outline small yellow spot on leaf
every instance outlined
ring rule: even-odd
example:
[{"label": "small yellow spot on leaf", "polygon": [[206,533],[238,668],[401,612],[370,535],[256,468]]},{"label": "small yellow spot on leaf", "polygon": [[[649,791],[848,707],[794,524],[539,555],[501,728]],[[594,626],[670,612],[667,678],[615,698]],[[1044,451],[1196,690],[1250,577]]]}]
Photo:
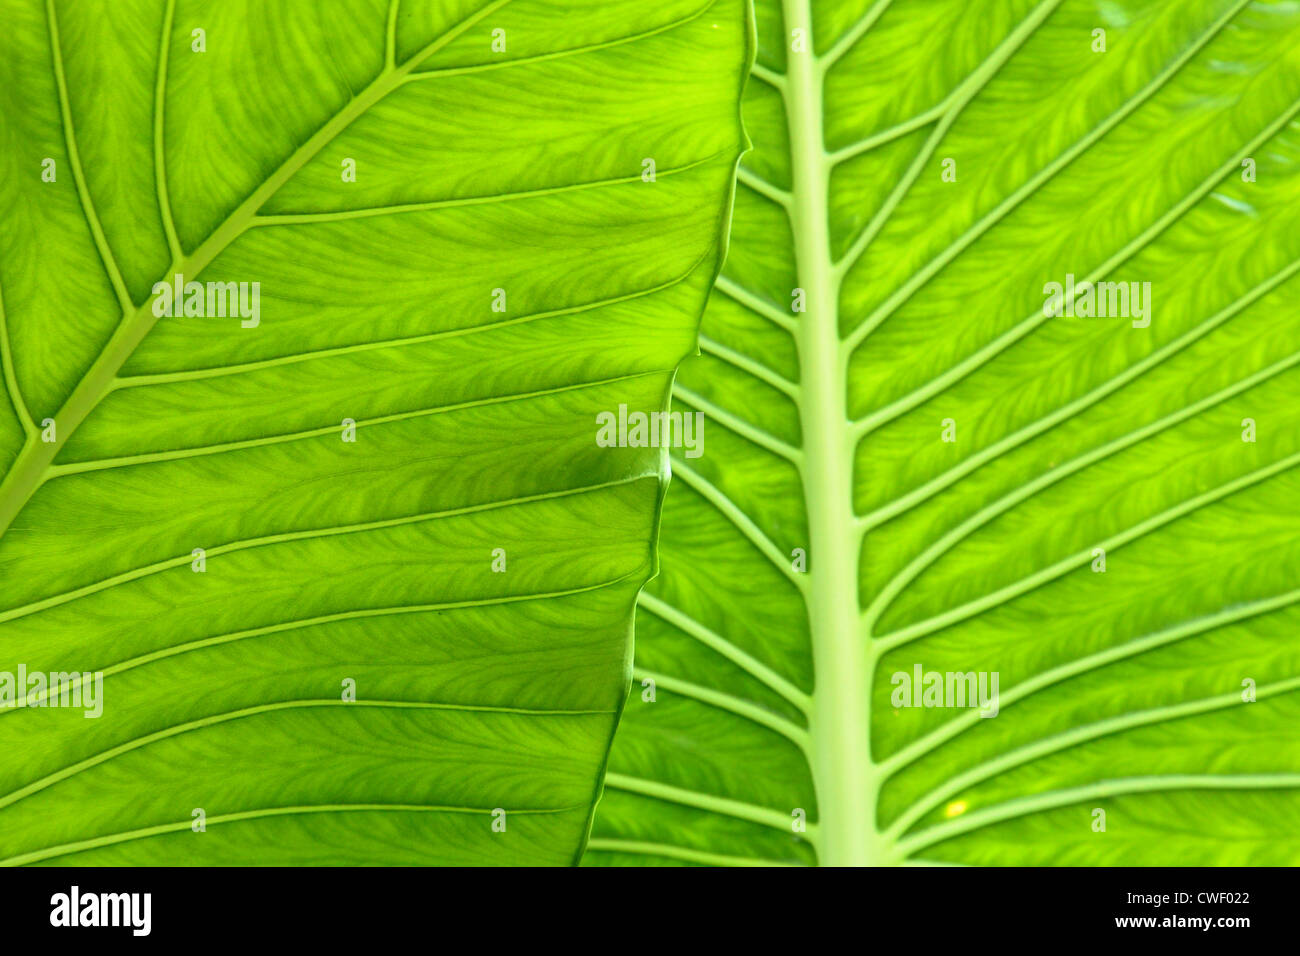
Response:
[{"label": "small yellow spot on leaf", "polygon": [[946,807],[945,812],[946,817],[951,818],[955,817],[966,811],[968,804],[964,801],[958,801],[950,804]]}]

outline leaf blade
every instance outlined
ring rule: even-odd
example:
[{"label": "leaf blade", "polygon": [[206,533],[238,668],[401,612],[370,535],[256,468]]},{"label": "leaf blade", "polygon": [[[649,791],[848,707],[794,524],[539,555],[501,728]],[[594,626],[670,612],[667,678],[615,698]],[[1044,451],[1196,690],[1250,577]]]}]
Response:
[{"label": "leaf blade", "polygon": [[[539,30],[553,4],[379,2],[174,4],[123,3],[112,20],[94,5],[49,4],[66,83],[49,75],[50,29],[25,3],[7,4],[6,57],[19,81],[5,86],[6,163],[0,267],[4,292],[7,474],[0,488],[0,622],[9,672],[103,673],[104,721],[65,707],[0,708],[0,858],[10,865],[571,863],[581,848],[625,684],[632,602],[652,567],[663,471],[658,450],[595,446],[595,412],[614,407],[661,408],[717,265],[742,131],[734,103],[748,54],[741,3],[579,4],[559,34]],[[158,316],[150,291],[176,274],[200,282],[260,282],[260,322],[236,313]],[[62,101],[81,163],[52,146],[49,121]],[[694,113],[667,117],[676,73],[695,80]],[[18,410],[26,400],[33,419],[54,418],[57,438],[41,442]],[[113,293],[109,263],[120,265],[129,308]],[[663,179],[641,180],[644,156],[655,156]],[[40,181],[40,155],[55,157],[56,179]],[[457,68],[407,84],[417,66]],[[490,46],[497,25],[511,38],[500,56]],[[97,244],[85,212],[107,224]],[[492,69],[461,69],[472,54]],[[492,126],[516,104],[514,125]]]},{"label": "leaf blade", "polygon": [[[721,521],[690,481],[673,483],[665,513],[663,573],[647,592],[732,648],[725,659],[639,613],[638,668],[781,715],[812,740],[806,760],[774,727],[757,728],[693,693],[630,701],[610,763],[614,771],[794,815],[782,840],[746,825],[614,793],[601,804],[591,864],[631,864],[667,845],[682,862],[961,863],[989,865],[1293,864],[1294,684],[1294,487],[1295,310],[1287,295],[1300,251],[1284,223],[1295,194],[1296,16],[1285,4],[1110,4],[1104,12],[1069,3],[912,6],[886,3],[766,5],[761,87],[747,91],[746,114],[758,144],[739,192],[731,252],[702,330],[726,349],[689,362],[678,375],[686,391],[770,431],[807,456],[800,474],[720,419],[711,434],[718,459],[690,463],[733,505],[736,521]],[[1045,318],[1045,281],[1150,281],[1156,296],[1151,326],[1133,329],[1125,318]],[[894,676],[1001,674],[998,718],[894,703]],[[807,585],[792,586],[772,559],[806,550]],[[770,689],[784,681],[810,703],[807,720]],[[1243,442],[1243,428],[1265,414],[1270,436]],[[807,293],[808,312],[789,312],[792,289]],[[1268,177],[1242,177],[1246,159],[1269,168]],[[852,449],[849,469],[819,449]],[[1108,812],[1106,832],[1093,831],[1094,808]],[[1108,553],[1105,574],[1092,571],[1098,546]],[[742,675],[726,659],[757,662]],[[1098,27],[1110,49],[1093,52]]]}]

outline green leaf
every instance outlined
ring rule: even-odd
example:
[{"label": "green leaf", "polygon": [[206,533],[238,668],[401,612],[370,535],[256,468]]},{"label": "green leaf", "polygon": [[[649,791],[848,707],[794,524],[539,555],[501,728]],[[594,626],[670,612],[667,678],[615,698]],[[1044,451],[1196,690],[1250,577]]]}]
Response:
[{"label": "green leaf", "polygon": [[[757,147],[742,172],[729,257],[703,321],[704,356],[682,367],[674,404],[707,413],[712,428],[704,457],[674,463],[661,537],[662,570],[637,615],[636,678],[655,680],[654,694],[633,683],[587,863],[1300,864],[1300,641],[1300,313],[1295,306],[1300,265],[1300,7],[1290,2],[1122,0],[1111,2],[760,2],[760,54],[744,115]],[[1049,283],[1075,279],[1150,284],[1150,316],[1109,317],[1044,316]],[[999,712],[905,705],[892,694],[920,665],[925,673],[999,675]],[[803,289],[807,311],[792,313],[792,289]],[[807,551],[807,573],[793,570],[794,550]]]},{"label": "green leaf", "polygon": [[[720,261],[737,155],[745,144],[736,105],[752,54],[741,0],[490,0],[166,0],[0,0],[0,274],[5,401],[0,402],[0,688],[17,673],[103,674],[100,719],[86,719],[85,707],[0,707],[0,862],[71,864],[568,863],[580,853],[626,682],[634,595],[651,572],[664,465],[658,449],[597,447],[596,413],[618,407],[661,408],[676,364],[693,349],[697,320]],[[177,275],[202,283],[259,283],[259,307],[238,313],[166,316],[158,289]],[[95,679],[65,684],[66,705]]]}]

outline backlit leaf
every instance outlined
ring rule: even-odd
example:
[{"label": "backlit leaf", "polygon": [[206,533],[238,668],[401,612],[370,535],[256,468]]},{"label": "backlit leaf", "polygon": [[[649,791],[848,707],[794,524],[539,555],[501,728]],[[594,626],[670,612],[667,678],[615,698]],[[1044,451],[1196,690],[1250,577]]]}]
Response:
[{"label": "backlit leaf", "polygon": [[[614,748],[587,863],[1292,864],[1300,863],[1300,507],[1300,286],[1300,5],[1276,0],[983,0],[758,0],[759,62],[744,107],[755,149],[742,171],[729,258],[703,322],[704,356],[682,367],[674,404],[706,413],[715,426],[702,459],[674,462],[661,539],[662,571],[637,613],[636,678]],[[905,707],[890,695],[920,668],[925,673],[999,676],[998,715],[985,720],[971,707]],[[1150,283],[1143,307],[1107,317],[1045,314],[1050,282]]]},{"label": "backlit leaf", "polygon": [[[659,449],[597,447],[595,415],[620,406],[662,408],[676,363],[694,348],[696,323],[719,263],[741,134],[737,104],[749,57],[747,10],[739,0],[239,0],[0,0],[0,281],[5,399],[0,410],[0,703],[8,674],[11,706],[0,708],[0,862],[72,864],[571,863],[580,852],[626,682],[633,598],[650,573],[664,467]],[[98,720],[79,707],[12,707],[18,671],[103,675]],[[247,283],[237,315],[202,288],[203,314],[166,315],[161,289],[177,277],[200,283]]]}]

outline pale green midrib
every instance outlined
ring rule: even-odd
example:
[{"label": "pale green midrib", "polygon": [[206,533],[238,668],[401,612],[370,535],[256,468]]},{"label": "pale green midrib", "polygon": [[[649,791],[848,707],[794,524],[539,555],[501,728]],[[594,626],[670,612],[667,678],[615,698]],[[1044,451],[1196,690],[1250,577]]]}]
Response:
[{"label": "pale green midrib", "polygon": [[[1191,712],[1197,707],[1199,702],[1191,704],[1180,705],[1170,711],[1180,713],[1184,711]],[[790,12],[794,4],[787,2],[785,6],[787,14],[787,19],[786,26],[788,35],[788,29],[794,22],[790,16]],[[805,270],[801,267],[799,273],[800,279],[799,284],[807,290],[809,289],[810,283],[805,280]],[[799,11],[800,18],[799,23],[804,24],[810,22],[806,16],[806,8]],[[1231,14],[1227,14],[1216,23],[1216,28],[1221,27]],[[793,120],[791,121],[791,140],[793,145],[796,139]],[[1039,8],[1045,12],[1050,10],[1055,5],[1048,3]],[[787,81],[791,86],[795,85],[795,80],[787,73]],[[793,60],[790,69],[792,75],[796,71],[797,66]],[[800,334],[801,352],[801,360],[803,356],[802,346],[805,337]],[[805,317],[805,326],[807,323],[807,319],[816,313],[815,309]],[[800,376],[802,382],[806,382],[808,379],[806,372]],[[910,840],[908,850],[914,845]],[[785,91],[785,87],[778,85],[778,88]],[[805,443],[809,440],[805,431]],[[811,494],[812,492],[811,485],[807,490]],[[793,99],[793,97],[788,97],[788,100]],[[800,191],[796,188],[796,194]],[[855,340],[850,344],[856,344]],[[1237,9],[1242,5],[1238,4]],[[799,203],[796,198],[796,205]],[[1183,57],[1184,62],[1187,57]],[[850,261],[854,257],[849,257]],[[810,612],[811,610],[811,601],[810,603]]]},{"label": "pale green midrib", "polygon": [[[864,243],[860,242],[855,244],[854,248],[850,250],[850,254],[846,258],[847,263],[851,263],[856,259],[856,255],[861,252],[861,247]],[[1040,6],[1039,10],[1045,14],[1053,8],[1054,4],[1047,3]],[[860,339],[856,334],[850,337],[849,345],[850,349],[857,344]],[[935,140],[943,134],[941,128],[931,140]],[[807,286],[807,283],[803,281],[802,268],[800,271],[801,281],[801,285]],[[868,241],[872,230],[868,229],[867,233],[868,237],[866,241]],[[792,134],[791,138],[793,143],[795,138],[792,125]],[[801,375],[801,380],[806,380],[806,376]],[[900,192],[906,189],[906,184],[903,184],[903,188]],[[789,3],[787,5],[787,12],[790,8]],[[787,22],[786,26],[789,27],[791,23]],[[1219,25],[1223,25],[1221,20]],[[807,436],[804,441],[808,441]],[[865,521],[863,527],[865,531]],[[890,834],[891,838],[895,834]]]},{"label": "pale green midrib", "polygon": [[345,701],[341,699],[309,699],[282,701],[247,707],[190,721],[130,740],[58,770],[0,797],[0,809],[6,808],[40,791],[117,757],[160,741],[177,737],[190,732],[249,717],[295,709],[324,708],[384,708],[418,710],[441,710],[467,712],[497,713],[538,717],[600,716],[616,713],[611,710],[541,710],[496,707],[487,705],[447,704],[426,701],[366,700]]},{"label": "pale green midrib", "polygon": [[[121,322],[101,353],[55,415],[56,440],[48,443],[29,439],[0,485],[0,539],[43,481],[52,462],[72,434],[111,389],[115,376],[157,322],[148,300],[132,311],[125,307]],[[170,266],[167,273],[195,278],[250,225],[254,215],[279,189],[337,135],[396,87],[415,66],[510,0],[493,0],[412,56],[402,67],[382,72],[292,154],[209,235],[187,258]],[[82,197],[89,223],[98,228],[88,196]],[[57,30],[51,22],[52,42],[57,52]]]},{"label": "pale green midrib", "polygon": [[789,55],[783,91],[791,152],[792,196],[790,214],[799,287],[804,290],[806,306],[795,329],[800,371],[799,411],[803,449],[801,472],[808,523],[808,586],[804,589],[810,631],[815,687],[810,718],[811,771],[817,799],[817,827],[813,837],[821,866],[868,865],[881,860],[875,818],[877,783],[869,749],[872,659],[859,631],[857,538],[845,532],[856,525],[852,499],[853,453],[847,404],[847,363],[839,333],[839,284],[832,253],[829,220],[830,161],[824,146],[823,65],[816,59],[811,0],[782,0],[786,37],[798,26],[807,32],[807,53]]},{"label": "pale green midrib", "polygon": [[[321,804],[266,808],[209,816],[204,821],[205,826],[279,816],[317,813],[396,812],[491,814],[494,809],[455,806],[408,804]],[[18,866],[56,857],[173,832],[190,830],[194,823],[193,819],[111,834],[72,843],[53,846],[0,860],[0,866]],[[571,812],[586,809],[584,804],[569,807],[509,809],[509,814],[530,815]]]}]

